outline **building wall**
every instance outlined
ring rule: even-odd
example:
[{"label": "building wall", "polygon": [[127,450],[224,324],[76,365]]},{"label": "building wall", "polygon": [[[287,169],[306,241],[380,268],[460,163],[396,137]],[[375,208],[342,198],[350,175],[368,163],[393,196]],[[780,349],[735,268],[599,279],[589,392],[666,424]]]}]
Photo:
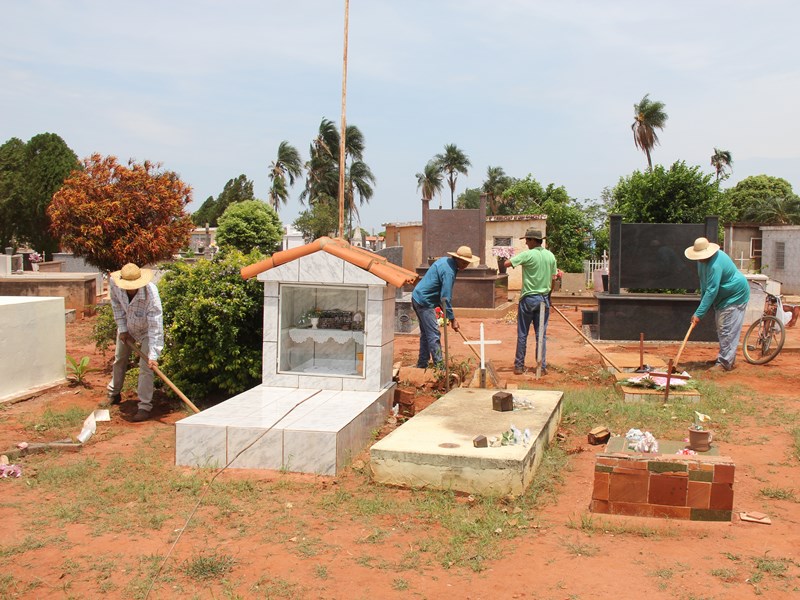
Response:
[{"label": "building wall", "polygon": [[[800,294],[800,226],[760,226],[762,237],[762,272],[770,277],[782,283],[781,292],[785,294]],[[783,244],[784,252],[782,269],[777,252],[779,242]]]},{"label": "building wall", "polygon": [[41,387],[62,382],[65,378],[65,360],[66,352],[64,299],[51,297],[13,297],[1,296],[0,301],[0,402]]},{"label": "building wall", "polygon": [[[515,215],[513,216],[495,216],[487,217],[486,224],[486,245],[485,252],[487,267],[497,268],[497,258],[490,252],[497,237],[510,237],[516,254],[528,248],[521,238],[529,227],[540,229],[546,233],[546,215]],[[407,269],[414,270],[423,264],[422,249],[422,225],[419,221],[409,223],[385,224],[386,233],[385,238],[386,246],[403,246],[403,259],[402,266]],[[521,269],[508,269],[509,288],[517,290],[521,289]],[[456,250],[460,244],[454,241],[452,251]],[[479,254],[478,249],[473,247],[473,254]]]},{"label": "building wall", "polygon": [[23,275],[0,276],[0,296],[49,297],[63,297],[65,309],[74,309],[76,313],[76,318],[81,319],[85,312],[92,313],[97,302],[95,276],[90,273],[27,273]]},{"label": "building wall", "polygon": [[726,224],[724,227],[724,236],[723,249],[734,261],[737,266],[744,272],[757,272],[761,267],[761,258],[751,256],[751,242],[752,238],[761,238],[762,236],[758,225]]}]

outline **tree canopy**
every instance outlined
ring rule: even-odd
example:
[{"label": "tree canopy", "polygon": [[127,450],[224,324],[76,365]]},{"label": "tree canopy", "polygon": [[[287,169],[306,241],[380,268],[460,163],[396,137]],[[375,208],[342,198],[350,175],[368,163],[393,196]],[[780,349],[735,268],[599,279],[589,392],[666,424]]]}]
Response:
[{"label": "tree canopy", "polygon": [[667,120],[668,116],[664,110],[665,106],[663,102],[649,100],[649,94],[646,94],[639,103],[634,105],[634,121],[631,127],[634,138],[635,146],[645,152],[648,163],[648,168],[652,168],[651,151],[659,142],[656,129],[663,130]]},{"label": "tree canopy", "polygon": [[184,210],[191,200],[191,188],[182,182],[175,172],[160,170],[162,165],[146,161],[141,164],[130,161],[127,166],[118,164],[117,157],[94,154],[83,161],[84,169],[74,171],[54,196],[48,210],[53,234],[59,234],[63,245],[101,270],[110,271],[118,269],[127,262],[143,265],[169,258],[188,242],[192,222]]},{"label": "tree canopy", "polygon": [[217,227],[219,218],[229,206],[235,203],[254,199],[254,186],[253,181],[249,180],[243,173],[237,177],[228,181],[225,185],[223,190],[216,199],[210,196],[192,216],[192,222],[198,226],[203,226],[207,223],[213,227]]},{"label": "tree canopy", "polygon": [[434,159],[443,172],[447,175],[447,180],[451,193],[451,208],[454,208],[454,194],[458,173],[468,175],[468,168],[472,166],[470,160],[464,152],[454,144],[446,144],[443,153],[437,154]]},{"label": "tree canopy", "polygon": [[269,177],[272,182],[270,189],[270,203],[277,213],[280,203],[286,204],[288,200],[288,187],[293,186],[296,179],[302,175],[303,168],[303,164],[298,150],[287,141],[285,140],[279,144],[276,160],[270,164]]},{"label": "tree canopy", "polygon": [[703,173],[698,166],[690,167],[682,161],[677,161],[667,170],[661,164],[644,172],[636,171],[628,177],[621,178],[612,192],[613,203],[612,212],[621,214],[625,222],[636,223],[701,223],[708,215],[717,215],[724,220],[730,217],[733,211],[729,203],[720,191],[718,183],[711,174]]},{"label": "tree canopy", "polygon": [[791,184],[783,178],[773,177],[762,174],[745,178],[732,188],[725,191],[725,196],[729,203],[737,209],[735,216],[738,220],[759,222],[765,224],[800,224],[800,199],[793,191]]},{"label": "tree canopy", "polygon": [[17,138],[12,138],[0,147],[0,243],[3,247],[13,245],[12,241],[19,243],[27,243],[37,250],[50,253],[58,250],[59,230],[51,228],[47,210],[53,196],[73,170],[80,168],[80,163],[76,155],[58,134],[45,133],[34,136],[26,144]]},{"label": "tree canopy", "polygon": [[216,240],[221,250],[228,248],[234,248],[244,253],[248,253],[255,249],[265,254],[271,254],[280,249],[283,233],[282,223],[278,215],[272,207],[259,200],[248,200],[230,205],[220,218],[216,235]]}]

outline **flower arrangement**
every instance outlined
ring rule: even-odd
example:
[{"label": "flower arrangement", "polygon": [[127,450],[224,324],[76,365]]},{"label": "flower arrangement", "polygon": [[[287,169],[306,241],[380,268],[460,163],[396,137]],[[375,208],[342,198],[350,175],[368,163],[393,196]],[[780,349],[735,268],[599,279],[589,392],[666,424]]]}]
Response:
[{"label": "flower arrangement", "polygon": [[695,416],[694,423],[689,428],[696,431],[704,431],[705,427],[702,423],[711,422],[711,417],[705,414],[700,413],[695,410]]},{"label": "flower arrangement", "polygon": [[561,269],[557,269],[557,272],[555,278],[557,280],[562,280],[564,273]]},{"label": "flower arrangement", "polygon": [[32,263],[38,263],[42,262],[43,258],[40,254],[36,252],[33,252],[29,254],[29,261]]},{"label": "flower arrangement", "polygon": [[515,249],[511,246],[493,246],[491,251],[493,256],[505,259],[510,259],[515,253]]}]

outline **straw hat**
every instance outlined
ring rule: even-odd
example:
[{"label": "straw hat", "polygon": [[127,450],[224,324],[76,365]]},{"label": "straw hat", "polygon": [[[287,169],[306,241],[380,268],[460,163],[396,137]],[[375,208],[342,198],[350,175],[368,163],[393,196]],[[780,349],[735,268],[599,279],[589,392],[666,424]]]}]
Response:
[{"label": "straw hat", "polygon": [[471,264],[475,264],[480,261],[479,257],[473,256],[470,246],[460,246],[456,252],[447,252],[447,254],[453,257],[470,263]]},{"label": "straw hat", "polygon": [[546,239],[541,230],[533,228],[528,228],[524,236],[519,239],[531,239],[542,240]]},{"label": "straw hat", "polygon": [[111,272],[111,277],[114,282],[119,288],[127,290],[135,290],[146,286],[152,279],[154,274],[151,269],[141,269],[136,265],[132,263],[128,263],[122,267],[120,271]]},{"label": "straw hat", "polygon": [[720,248],[718,244],[709,242],[707,238],[701,237],[695,240],[694,245],[685,249],[685,256],[691,260],[701,260],[709,258],[715,254]]}]

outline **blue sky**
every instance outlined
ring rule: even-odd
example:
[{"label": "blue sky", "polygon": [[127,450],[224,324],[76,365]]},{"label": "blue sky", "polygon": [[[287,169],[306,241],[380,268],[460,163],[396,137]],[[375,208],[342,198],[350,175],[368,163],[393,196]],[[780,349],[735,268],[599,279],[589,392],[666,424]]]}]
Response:
[{"label": "blue sky", "polygon": [[[680,159],[711,172],[709,160],[715,146],[733,152],[734,172],[726,187],[758,173],[786,178],[800,193],[800,121],[795,108],[800,100],[800,51],[796,41],[800,4],[794,0],[726,1],[673,0],[669,2],[492,0],[351,0],[346,122],[360,127],[366,139],[366,159],[377,179],[373,199],[361,209],[362,227],[378,232],[386,222],[419,221],[421,214],[415,175],[447,143],[456,143],[472,160],[469,176],[459,176],[456,192],[481,185],[488,166],[502,166],[511,177],[534,176],[540,183],[562,185],[573,198],[594,199],[624,176],[646,167],[645,155],[634,147],[631,129],[633,106],[646,94],[665,103],[669,119],[653,155],[654,163],[669,165]],[[14,136],[26,141],[38,133],[57,132],[81,158],[93,153],[160,162],[194,188],[193,210],[242,172],[255,183],[256,197],[268,198],[268,168],[282,139],[298,147],[304,160],[322,117],[340,122],[344,1],[327,0],[267,1],[58,1],[3,2],[3,31],[0,42],[0,143]],[[299,214],[301,181],[279,215],[288,224]],[[449,190],[441,201],[449,207]]]}]

